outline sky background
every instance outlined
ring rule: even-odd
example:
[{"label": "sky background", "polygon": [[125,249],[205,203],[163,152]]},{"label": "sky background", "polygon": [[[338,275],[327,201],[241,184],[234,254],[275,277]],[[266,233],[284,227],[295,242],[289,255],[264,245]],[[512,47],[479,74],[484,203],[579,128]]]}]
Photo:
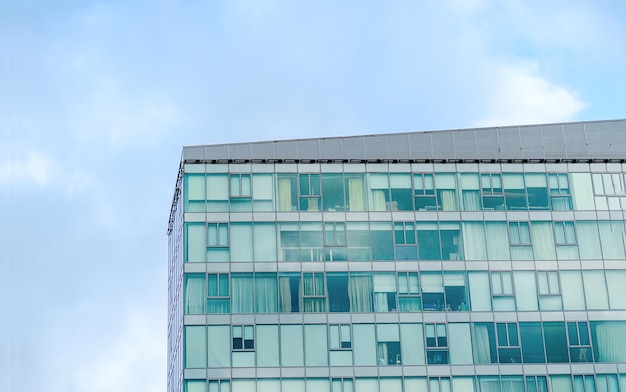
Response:
[{"label": "sky background", "polygon": [[68,1],[0,0],[0,251],[0,391],[93,392],[165,391],[166,384],[167,284],[167,224],[182,146],[186,145],[570,121],[626,118],[626,1],[589,0],[288,1],[284,0],[172,1]]}]

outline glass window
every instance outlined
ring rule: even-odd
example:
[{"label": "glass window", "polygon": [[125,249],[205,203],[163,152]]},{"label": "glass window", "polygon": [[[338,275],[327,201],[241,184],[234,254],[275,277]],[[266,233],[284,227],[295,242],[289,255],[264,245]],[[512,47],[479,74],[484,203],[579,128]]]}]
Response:
[{"label": "glass window", "polygon": [[567,327],[568,343],[571,362],[593,362],[592,357],[591,342],[589,332],[589,327],[588,322],[568,322]]},{"label": "glass window", "polygon": [[184,364],[185,368],[207,368],[207,333],[206,326],[185,326],[185,351]]},{"label": "glass window", "polygon": [[251,187],[251,178],[250,174],[230,174],[230,197],[245,197],[249,198],[252,194]]},{"label": "glass window", "polygon": [[546,362],[545,358],[543,332],[542,327],[540,322],[523,322],[519,324],[520,330],[520,337],[524,363],[544,363]]},{"label": "glass window", "polygon": [[505,201],[504,200],[502,185],[502,179],[500,174],[481,174],[481,188],[484,210],[503,210]]},{"label": "glass window", "polygon": [[514,289],[512,275],[511,271],[493,271],[491,274],[491,291],[494,311],[502,311],[506,310],[510,311],[515,310],[515,306]]},{"label": "glass window", "polygon": [[346,173],[344,176],[344,185],[346,201],[346,211],[366,211],[364,175],[355,173]]},{"label": "glass window", "polygon": [[281,355],[281,366],[304,366],[304,354],[303,325],[280,325]]},{"label": "glass window", "polygon": [[565,323],[561,322],[544,322],[543,325],[546,350],[547,363],[565,363],[569,362],[569,358]]},{"label": "glass window", "polygon": [[419,311],[422,309],[418,279],[418,272],[398,272],[398,289],[397,293],[399,310],[404,312]]},{"label": "glass window", "polygon": [[326,293],[324,281],[324,274],[320,272],[318,273],[303,273],[303,298],[304,312],[326,312]]},{"label": "glass window", "polygon": [[441,247],[439,235],[438,224],[437,222],[417,222],[417,234],[419,258],[421,260],[441,260]]},{"label": "glass window", "polygon": [[396,311],[397,307],[396,300],[397,289],[396,284],[396,275],[392,272],[376,272],[373,274],[374,292],[374,312],[383,312]]},{"label": "glass window", "polygon": [[537,271],[537,282],[539,297],[540,310],[562,310],[562,305],[560,287],[558,275],[558,271]]},{"label": "glass window", "polygon": [[354,361],[356,366],[375,366],[377,363],[377,354],[376,339],[374,325],[370,324],[353,324],[353,341]]},{"label": "glass window", "polygon": [[377,324],[378,360],[379,365],[402,365],[402,358],[399,334],[398,324]]},{"label": "glass window", "polygon": [[528,222],[509,222],[509,241],[511,250],[511,258],[514,260],[532,260],[533,254],[531,243],[530,228]]},{"label": "glass window", "polygon": [[415,231],[415,222],[395,222],[394,226],[395,260],[417,260],[417,251]]},{"label": "glass window", "polygon": [[455,181],[455,173],[437,173],[435,176],[435,180],[437,192],[437,195],[441,209],[445,211],[455,211],[459,210],[457,202],[456,186]]},{"label": "glass window", "polygon": [[256,328],[257,338],[256,342],[257,366],[262,367],[275,367],[279,366],[279,344],[278,325],[257,325]]},{"label": "glass window", "polygon": [[206,188],[206,179],[204,174],[185,174],[185,212],[204,212],[205,208],[206,196],[205,192]]},{"label": "glass window", "polygon": [[329,325],[329,330],[330,350],[352,350],[352,342],[351,329],[349,324],[345,325]]},{"label": "glass window", "polygon": [[350,299],[348,287],[348,273],[328,273],[327,276],[328,296],[329,302],[329,312],[350,312]]},{"label": "glass window", "polygon": [[211,325],[207,327],[207,345],[212,348],[208,352],[208,367],[212,368],[231,367],[231,362],[232,341],[231,336],[231,326],[227,325]]},{"label": "glass window", "polygon": [[344,378],[345,379],[339,378],[333,378],[331,382],[332,384],[332,392],[354,392],[354,384],[352,379]]},{"label": "glass window", "polygon": [[391,211],[400,210],[413,210],[413,201],[411,185],[411,177],[409,173],[390,173],[390,182],[391,202],[390,209]]},{"label": "glass window", "polygon": [[328,366],[328,343],[327,326],[320,324],[304,324],[304,344],[305,360],[306,366]]},{"label": "glass window", "polygon": [[319,211],[320,209],[321,194],[320,189],[320,174],[299,174],[299,209],[302,211]]},{"label": "glass window", "polygon": [[207,274],[207,313],[230,313],[230,301],[229,278],[228,274],[222,273],[218,274]]},{"label": "glass window", "polygon": [[524,177],[522,173],[504,173],[503,176],[504,193],[505,197],[505,203],[508,210],[527,210],[528,206],[526,198],[526,191],[524,181]]},{"label": "glass window", "polygon": [[277,298],[278,296],[277,277],[276,273],[255,273],[255,311],[258,313],[276,313],[278,310]]},{"label": "glass window", "polygon": [[525,173],[525,179],[529,209],[538,210],[544,210],[549,208],[548,188],[545,173]]},{"label": "glass window", "polygon": [[415,209],[418,210],[437,210],[438,208],[436,196],[434,188],[434,181],[433,174],[425,174],[414,174],[413,178]]},{"label": "glass window", "polygon": [[450,362],[452,364],[472,364],[472,349],[470,329],[470,323],[448,323]]},{"label": "glass window", "polygon": [[576,238],[574,226],[574,222],[554,222],[555,243],[558,245],[576,245]]},{"label": "glass window", "polygon": [[553,210],[572,210],[572,202],[569,185],[568,176],[566,173],[548,173],[549,186],[550,202]]},{"label": "glass window", "polygon": [[[296,312],[296,313],[301,311],[301,289],[300,285],[301,275],[295,273],[291,274],[285,273],[287,274],[279,274],[278,278],[279,294],[279,306],[280,312],[289,313]],[[315,292],[315,288],[309,287],[309,291]],[[323,276],[321,285],[323,285]],[[323,293],[321,296],[324,299]],[[311,281],[309,284],[313,284]],[[323,286],[322,288],[322,294],[323,292]],[[315,298],[315,295],[311,296]]]},{"label": "glass window", "polygon": [[206,187],[207,211],[212,212],[223,212],[228,211],[229,189],[229,180],[227,174],[207,174],[206,179]]},{"label": "glass window", "polygon": [[185,288],[184,292],[185,314],[204,314],[204,293],[205,277],[201,274],[185,274]]},{"label": "glass window", "polygon": [[479,178],[478,173],[461,173],[459,180],[459,187],[461,194],[461,200],[464,211],[478,211],[482,209],[482,200],[480,191]]},{"label": "glass window", "polygon": [[238,325],[232,327],[232,347],[233,351],[254,351],[255,346],[254,341],[254,326],[250,325]]},{"label": "glass window", "polygon": [[343,174],[340,173],[334,174],[322,174],[322,192],[323,196],[322,201],[324,211],[346,211],[345,194],[343,178]]},{"label": "glass window", "polygon": [[426,334],[426,346],[427,364],[449,364],[449,359],[448,341],[447,337],[446,324],[425,324]]},{"label": "glass window", "polygon": [[229,243],[228,228],[228,223],[208,223],[207,226],[208,230],[207,243],[208,247],[228,247]]},{"label": "glass window", "polygon": [[496,326],[497,348],[499,361],[501,363],[521,363],[521,353],[518,332],[518,327],[516,323],[497,323]]},{"label": "glass window", "polygon": [[297,199],[297,195],[296,174],[277,174],[277,189],[278,211],[296,211],[298,203]]}]

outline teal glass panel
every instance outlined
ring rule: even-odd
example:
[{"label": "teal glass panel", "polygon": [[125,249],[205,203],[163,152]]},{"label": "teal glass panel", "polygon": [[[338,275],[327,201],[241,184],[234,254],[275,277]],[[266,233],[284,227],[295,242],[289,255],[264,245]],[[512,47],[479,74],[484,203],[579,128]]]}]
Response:
[{"label": "teal glass panel", "polygon": [[185,326],[185,353],[184,362],[185,368],[207,368],[207,331],[206,326]]}]

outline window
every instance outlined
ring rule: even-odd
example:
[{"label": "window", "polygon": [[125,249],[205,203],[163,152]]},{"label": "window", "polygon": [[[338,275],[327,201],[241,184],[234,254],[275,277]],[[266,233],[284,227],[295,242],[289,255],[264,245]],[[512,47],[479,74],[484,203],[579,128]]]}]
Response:
[{"label": "window", "polygon": [[254,326],[250,325],[238,325],[232,327],[232,351],[254,351],[255,347],[254,340]]},{"label": "window", "polygon": [[512,275],[513,274],[509,271],[498,272],[500,271],[491,272],[491,289],[493,304],[493,310],[497,311],[502,310],[515,310],[514,289]]},{"label": "window", "polygon": [[589,326],[587,322],[568,322],[567,325],[568,342],[570,354],[570,362],[592,362],[592,353],[589,335]]},{"label": "window", "polygon": [[352,350],[352,343],[351,330],[350,325],[329,325],[329,332],[330,350]]},{"label": "window", "polygon": [[207,309],[208,313],[230,313],[230,301],[229,278],[228,274],[224,273],[217,274],[207,274]]},{"label": "window", "polygon": [[558,273],[557,271],[537,271],[537,283],[539,295],[540,310],[561,310],[562,308],[561,294],[560,289]]},{"label": "window", "polygon": [[379,365],[402,365],[402,359],[398,324],[376,324],[378,346],[377,349],[378,361]]},{"label": "window", "polygon": [[554,222],[554,229],[555,241],[556,245],[576,245],[577,242],[575,233],[574,222]]},{"label": "window", "polygon": [[553,210],[572,210],[572,205],[571,196],[569,186],[568,175],[565,173],[550,173],[548,176],[550,200]]},{"label": "window", "polygon": [[251,197],[251,178],[250,174],[230,174],[230,197]]},{"label": "window", "polygon": [[[229,392],[231,391],[230,384],[230,380],[209,380],[208,384],[209,388],[209,392]],[[198,390],[198,392],[202,391],[203,392],[205,391],[204,386],[202,389]]]},{"label": "window", "polygon": [[332,392],[353,392],[354,390],[354,385],[353,379],[349,378],[333,378],[332,381]]},{"label": "window", "polygon": [[396,311],[397,307],[396,298],[397,293],[396,276],[393,272],[373,272],[373,279],[374,303],[374,312],[383,312]]},{"label": "window", "polygon": [[509,239],[511,245],[531,245],[529,222],[509,222]]},{"label": "window", "polygon": [[320,272],[316,273],[303,273],[303,280],[304,285],[303,290],[303,298],[304,312],[325,312],[326,306],[326,295],[324,279],[324,274]]},{"label": "window", "polygon": [[398,272],[398,291],[397,291],[399,311],[420,311],[422,308],[418,280],[418,272]]},{"label": "window", "polygon": [[299,190],[299,196],[300,210],[305,211],[320,211],[320,174],[299,174],[299,181],[300,185]]},{"label": "window", "polygon": [[485,210],[504,210],[504,198],[502,188],[502,179],[500,174],[481,174],[481,188],[483,199],[483,205]]},{"label": "window", "polygon": [[449,363],[449,353],[446,326],[445,324],[425,324],[426,332],[426,340],[427,362],[429,364],[445,364]]},{"label": "window", "polygon": [[499,360],[500,363],[521,363],[521,352],[518,333],[518,326],[514,323],[497,323],[496,326],[497,348]]},{"label": "window", "polygon": [[341,222],[326,222],[324,228],[324,241],[326,246],[325,253],[325,259],[328,261],[347,260],[346,236],[345,223]]},{"label": "window", "polygon": [[526,386],[526,390],[530,392],[535,391],[548,391],[546,376],[526,376],[525,379]]},{"label": "window", "polygon": [[228,247],[229,245],[228,227],[228,223],[207,223],[207,243],[208,247]]},{"label": "window", "polygon": [[396,260],[417,260],[417,251],[415,229],[415,223],[411,222],[394,222],[394,232],[395,254]]},{"label": "window", "polygon": [[434,188],[434,181],[433,174],[414,174],[413,179],[414,186],[415,206],[415,210],[438,210],[436,196]]}]

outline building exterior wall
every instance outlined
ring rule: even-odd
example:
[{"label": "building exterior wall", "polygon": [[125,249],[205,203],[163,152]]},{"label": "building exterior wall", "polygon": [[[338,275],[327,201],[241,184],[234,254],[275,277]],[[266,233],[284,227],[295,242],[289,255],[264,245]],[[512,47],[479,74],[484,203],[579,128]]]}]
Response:
[{"label": "building exterior wall", "polygon": [[[551,391],[626,391],[626,167],[614,149],[621,136],[593,151],[574,142],[560,150],[542,142],[543,159],[486,159],[482,156],[451,159],[415,158],[415,143],[404,152],[390,151],[388,142],[396,137],[409,140],[424,138],[424,133],[185,148],[169,229],[170,249],[169,391],[207,392],[242,391]],[[434,152],[435,139],[476,140],[475,146],[492,143],[489,148],[499,150],[509,135],[523,135],[521,126],[503,129],[452,131],[443,136],[430,133],[422,150]],[[579,129],[586,138],[590,132],[626,134],[626,122],[554,124],[539,127],[540,140],[567,139],[564,129]],[[276,158],[290,146],[292,154]],[[577,159],[557,155],[579,153]],[[556,155],[546,160],[546,150]]]}]

